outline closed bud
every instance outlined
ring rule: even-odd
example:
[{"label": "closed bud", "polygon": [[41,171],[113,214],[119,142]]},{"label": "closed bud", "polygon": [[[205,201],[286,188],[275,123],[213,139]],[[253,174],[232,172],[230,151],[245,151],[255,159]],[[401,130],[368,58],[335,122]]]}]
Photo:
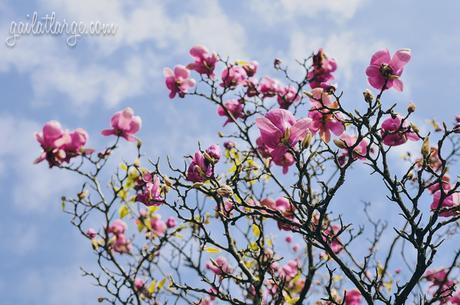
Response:
[{"label": "closed bud", "polygon": [[279,69],[282,62],[280,59],[276,58],[275,57],[273,64],[275,69]]},{"label": "closed bud", "polygon": [[142,145],[142,141],[139,139],[137,139],[136,146],[137,144],[137,149],[140,149]]},{"label": "closed bud", "polygon": [[431,150],[431,148],[430,141],[428,136],[426,136],[423,141],[422,147],[421,149],[421,153],[424,158],[426,158],[429,154]]},{"label": "closed bud", "polygon": [[420,133],[420,128],[419,130],[418,126],[413,123],[410,124],[412,130],[416,133]]},{"label": "closed bud", "polygon": [[372,102],[374,97],[373,96],[370,90],[368,89],[366,89],[363,93],[364,98],[367,103],[371,103]]},{"label": "closed bud", "polygon": [[220,187],[216,191],[218,195],[223,197],[227,197],[233,194],[233,191],[231,187],[227,185],[224,185]]},{"label": "closed bud", "polygon": [[87,191],[83,191],[81,192],[80,192],[77,194],[78,198],[80,201],[86,198],[88,194],[88,193]]},{"label": "closed bud", "polygon": [[308,148],[310,145],[312,141],[313,137],[312,133],[308,130],[306,135],[305,136],[305,137],[302,142],[302,147],[304,148]]},{"label": "closed bud", "polygon": [[415,103],[411,102],[412,103],[409,103],[407,110],[409,113],[415,112],[416,108],[416,107]]},{"label": "closed bud", "polygon": [[224,138],[224,133],[220,131],[218,132],[218,136],[222,138],[223,136]]},{"label": "closed bud", "polygon": [[457,125],[453,130],[453,132],[458,133],[460,133],[460,125]]},{"label": "closed bud", "polygon": [[135,167],[139,167],[140,165],[140,159],[138,158],[136,158],[133,163],[133,164]]},{"label": "closed bud", "polygon": [[342,149],[346,149],[347,147],[346,143],[343,140],[339,139],[334,139],[333,141],[336,146]]}]

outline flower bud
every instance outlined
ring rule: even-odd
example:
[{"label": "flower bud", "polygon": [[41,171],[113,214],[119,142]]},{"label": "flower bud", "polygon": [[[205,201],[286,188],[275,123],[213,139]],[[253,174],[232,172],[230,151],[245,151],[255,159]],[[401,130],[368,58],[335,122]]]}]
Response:
[{"label": "flower bud", "polygon": [[423,141],[423,143],[421,149],[421,153],[424,158],[426,158],[429,154],[431,150],[431,146],[430,143],[429,138],[430,137],[426,136]]},{"label": "flower bud", "polygon": [[407,110],[409,113],[415,112],[416,108],[416,107],[415,103],[411,102],[412,103],[409,103]]},{"label": "flower bud", "polygon": [[418,126],[413,123],[410,124],[412,130],[416,133],[420,133],[420,128],[419,130]]},{"label": "flower bud", "polygon": [[80,201],[84,199],[88,196],[88,192],[87,191],[83,191],[81,192],[80,192],[77,194],[78,198]]},{"label": "flower bud", "polygon": [[273,64],[275,69],[279,69],[282,62],[280,59],[276,58],[275,57]]},{"label": "flower bud", "polygon": [[364,98],[367,103],[371,103],[372,102],[374,97],[373,96],[370,90],[368,89],[366,89],[363,93]]},{"label": "flower bud", "polygon": [[457,115],[455,119],[457,123],[460,123],[460,115]]},{"label": "flower bud", "polygon": [[218,195],[223,197],[227,197],[233,194],[233,191],[231,187],[227,185],[224,185],[220,187],[216,191]]},{"label": "flower bud", "polygon": [[344,141],[340,139],[334,139],[333,141],[336,146],[342,149],[347,149],[347,145],[346,145],[345,141]]},{"label": "flower bud", "polygon": [[302,147],[305,148],[305,149],[309,147],[312,141],[313,137],[312,133],[308,130],[306,135],[305,136],[305,137],[302,142]]}]

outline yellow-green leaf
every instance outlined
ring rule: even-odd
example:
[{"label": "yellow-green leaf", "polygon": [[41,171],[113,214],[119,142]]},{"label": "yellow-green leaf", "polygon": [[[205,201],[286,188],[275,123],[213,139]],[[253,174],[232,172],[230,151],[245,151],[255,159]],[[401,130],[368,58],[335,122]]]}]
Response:
[{"label": "yellow-green leaf", "polygon": [[125,217],[129,214],[129,210],[127,206],[126,205],[122,205],[119,209],[118,211],[120,218],[124,218]]},{"label": "yellow-green leaf", "polygon": [[220,249],[213,247],[206,247],[205,250],[205,252],[210,253],[220,253],[221,251]]},{"label": "yellow-green leaf", "polygon": [[252,231],[255,237],[258,238],[260,237],[261,232],[259,226],[257,224],[253,224],[252,227]]}]

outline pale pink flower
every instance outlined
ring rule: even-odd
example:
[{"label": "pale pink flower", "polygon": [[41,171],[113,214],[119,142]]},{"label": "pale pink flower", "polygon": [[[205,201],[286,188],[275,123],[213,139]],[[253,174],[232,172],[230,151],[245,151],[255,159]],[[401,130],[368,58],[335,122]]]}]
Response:
[{"label": "pale pink flower", "polygon": [[296,89],[290,86],[286,86],[288,87],[283,87],[278,90],[277,101],[281,109],[288,109],[292,104],[299,101],[300,99],[300,94],[298,94]]},{"label": "pale pink flower", "polygon": [[[217,111],[218,115],[220,116],[227,117],[227,119],[224,124],[224,126],[228,124],[229,123],[234,122],[234,119],[243,118],[244,114],[243,110],[244,108],[244,104],[240,102],[241,101],[235,99],[231,99],[223,103],[223,106],[218,106]],[[226,113],[228,112],[229,114]]]},{"label": "pale pink flower", "polygon": [[113,250],[121,254],[128,253],[130,252],[132,247],[131,244],[124,234],[118,234],[120,235],[115,235],[115,241],[113,245]]},{"label": "pale pink flower", "polygon": [[295,277],[297,275],[299,267],[298,262],[295,260],[290,260],[288,263],[279,269],[279,275],[284,278],[288,281]]},{"label": "pale pink flower", "polygon": [[206,150],[207,155],[213,159],[215,161],[213,162],[218,162],[220,160],[221,156],[220,148],[218,145],[214,144],[211,144]]},{"label": "pale pink flower", "polygon": [[389,89],[393,87],[398,91],[403,91],[403,84],[400,78],[405,66],[411,59],[411,51],[408,49],[401,49],[395,52],[395,54],[391,57],[390,53],[387,48],[374,53],[371,59],[370,64],[366,70],[366,74],[370,85],[377,89]]},{"label": "pale pink flower", "polygon": [[366,139],[362,139],[358,144],[357,142],[357,138],[358,137],[343,133],[339,138],[342,142],[344,145],[346,147],[342,149],[346,151],[340,156],[339,157],[339,164],[341,165],[345,164],[347,160],[350,156],[349,155],[348,149],[354,147],[352,152],[352,156],[351,156],[353,160],[361,159],[362,160],[366,159],[366,157],[368,150],[368,142]]},{"label": "pale pink flower", "polygon": [[362,300],[362,296],[358,289],[353,289],[351,290],[346,292],[345,303],[347,305],[358,305],[360,304]]},{"label": "pale pink flower", "polygon": [[418,135],[410,130],[410,127],[407,121],[402,119],[401,115],[395,115],[397,116],[386,118],[388,119],[384,120],[381,126],[381,132],[384,145],[392,146],[396,146],[401,145],[405,143],[409,140],[414,141],[418,141],[419,139]]},{"label": "pale pink flower", "polygon": [[160,236],[164,235],[165,231],[166,231],[167,227],[166,223],[160,218],[162,217],[158,215],[154,215],[150,220],[151,227],[153,232],[157,235]]},{"label": "pale pink flower", "polygon": [[334,253],[340,253],[343,248],[343,246],[339,239],[337,235],[340,231],[340,227],[337,225],[332,225],[324,230],[324,240],[328,242],[331,249]]},{"label": "pale pink flower", "polygon": [[137,291],[139,291],[143,290],[145,283],[146,282],[142,279],[138,278],[136,278],[134,282],[134,286]]},{"label": "pale pink flower", "polygon": [[239,66],[232,66],[225,68],[222,72],[221,76],[222,80],[221,86],[227,88],[233,88],[241,84],[245,83],[248,77],[246,72],[245,69]]},{"label": "pale pink flower", "polygon": [[129,107],[117,112],[112,116],[111,123],[112,129],[106,129],[102,131],[102,135],[106,136],[113,135],[122,137],[128,141],[134,142],[138,139],[134,135],[140,130],[142,122],[141,118],[139,116],[135,116],[132,108]]},{"label": "pale pink flower", "polygon": [[277,95],[279,90],[280,90],[280,85],[277,80],[275,80],[267,76],[262,78],[258,85],[258,90],[262,95],[263,98],[269,97],[273,97]]},{"label": "pale pink flower", "polygon": [[189,52],[191,56],[195,59],[195,62],[187,65],[188,69],[196,71],[197,73],[206,75],[209,77],[214,77],[214,71],[218,58],[217,54],[214,52],[210,53],[206,47],[198,45],[191,48]]},{"label": "pale pink flower", "polygon": [[207,269],[212,271],[214,274],[218,275],[222,275],[231,273],[233,270],[232,268],[224,257],[218,257],[214,260],[212,260],[207,263],[206,266]]},{"label": "pale pink flower", "polygon": [[165,83],[170,92],[169,96],[172,100],[177,94],[183,98],[188,91],[190,89],[194,87],[196,83],[195,80],[190,78],[190,71],[184,66],[180,65],[176,65],[173,70],[169,68],[164,68]]},{"label": "pale pink flower", "polygon": [[124,222],[120,219],[116,219],[116,220],[112,222],[108,229],[108,232],[113,234],[116,235],[120,235],[124,234],[127,228],[127,226],[125,222]]},{"label": "pale pink flower", "polygon": [[90,228],[85,232],[87,233],[85,233],[88,238],[93,239],[97,236],[97,232],[92,228]]}]

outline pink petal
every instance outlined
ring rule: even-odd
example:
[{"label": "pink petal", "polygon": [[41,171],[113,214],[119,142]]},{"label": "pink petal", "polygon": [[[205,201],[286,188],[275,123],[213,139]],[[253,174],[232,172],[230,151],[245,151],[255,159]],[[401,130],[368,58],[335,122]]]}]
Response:
[{"label": "pink petal", "polygon": [[174,69],[174,74],[176,78],[180,78],[179,77],[186,79],[189,77],[190,73],[190,72],[185,66],[181,65],[176,65]]},{"label": "pink petal", "polygon": [[393,86],[397,91],[402,92],[403,90],[403,82],[399,79],[394,79],[393,82]]},{"label": "pink petal", "polygon": [[375,65],[379,66],[384,63],[388,64],[391,60],[391,57],[388,49],[383,49],[376,52],[372,55],[370,63],[373,65]]}]

